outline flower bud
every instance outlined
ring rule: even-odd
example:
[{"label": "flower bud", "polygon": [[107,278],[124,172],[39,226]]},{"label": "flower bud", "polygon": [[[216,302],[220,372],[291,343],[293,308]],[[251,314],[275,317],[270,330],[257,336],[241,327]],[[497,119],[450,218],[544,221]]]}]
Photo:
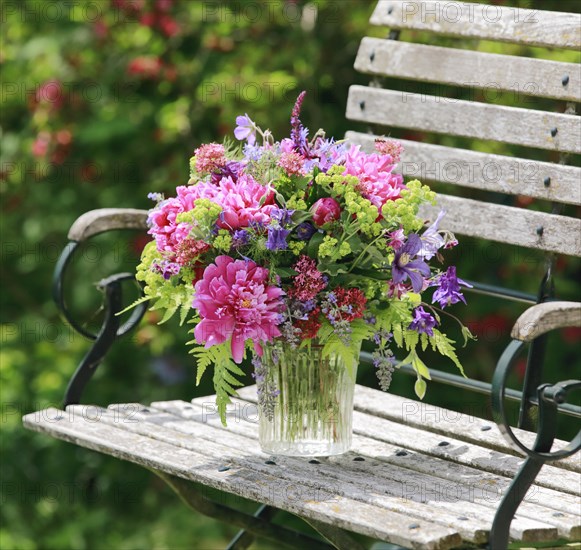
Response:
[{"label": "flower bud", "polygon": [[328,197],[317,200],[311,209],[314,223],[319,227],[324,226],[322,225],[338,220],[341,213],[340,207],[337,201],[332,198]]}]

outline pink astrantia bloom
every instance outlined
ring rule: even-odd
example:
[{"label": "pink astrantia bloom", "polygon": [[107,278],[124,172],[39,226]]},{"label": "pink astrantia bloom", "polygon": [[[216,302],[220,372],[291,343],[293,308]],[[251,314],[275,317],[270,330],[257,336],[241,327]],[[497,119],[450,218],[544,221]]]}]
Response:
[{"label": "pink astrantia bloom", "polygon": [[284,293],[283,289],[268,285],[269,270],[258,266],[253,261],[235,260],[227,255],[217,256],[215,264],[211,264],[205,269],[202,279],[196,283],[193,307],[198,310],[201,320],[195,328],[194,333],[197,342],[209,347],[220,344],[230,339],[233,360],[239,364],[243,359],[245,340],[252,339],[256,354],[262,355],[261,343],[270,342],[281,334],[276,325],[279,321],[282,304],[281,297]]},{"label": "pink astrantia bloom", "polygon": [[404,150],[403,145],[399,141],[391,139],[383,139],[379,138],[375,140],[375,147],[378,152],[383,155],[390,155],[394,164],[398,163]]},{"label": "pink astrantia bloom", "polygon": [[371,154],[367,154],[361,151],[359,145],[350,148],[346,155],[345,166],[346,167],[345,174],[358,177],[359,181],[358,189],[362,196],[367,199],[379,209],[389,200],[394,200],[400,197],[401,190],[405,188],[402,175],[391,173],[394,168],[391,156],[387,155]]},{"label": "pink astrantia bloom", "polygon": [[211,143],[203,145],[195,150],[195,166],[197,171],[202,173],[205,172],[211,172],[223,167],[226,163],[225,153],[225,149],[223,145],[215,143]]}]

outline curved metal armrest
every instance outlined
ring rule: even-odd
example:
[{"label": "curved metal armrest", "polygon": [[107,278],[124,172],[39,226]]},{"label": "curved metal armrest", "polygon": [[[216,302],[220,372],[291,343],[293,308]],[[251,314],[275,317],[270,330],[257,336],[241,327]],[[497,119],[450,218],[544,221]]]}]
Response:
[{"label": "curved metal armrest", "polygon": [[125,208],[104,208],[89,211],[82,215],[74,222],[69,231],[68,238],[72,241],[81,242],[97,234],[111,230],[122,229],[147,229],[147,221],[148,211],[144,210]]},{"label": "curved metal armrest", "polygon": [[566,327],[581,327],[581,303],[560,301],[548,302],[535,305],[529,308],[519,317],[514,326],[511,333],[511,338],[524,342],[530,342],[541,335],[554,329]]}]

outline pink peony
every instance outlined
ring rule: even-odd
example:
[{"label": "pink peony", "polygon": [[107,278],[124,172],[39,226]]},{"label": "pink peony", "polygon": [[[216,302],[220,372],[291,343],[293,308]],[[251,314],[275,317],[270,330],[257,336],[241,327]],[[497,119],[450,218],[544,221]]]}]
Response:
[{"label": "pink peony", "polygon": [[193,307],[198,310],[201,320],[194,330],[196,341],[208,347],[220,344],[231,338],[231,350],[234,361],[239,363],[243,360],[245,340],[252,339],[256,354],[263,355],[260,343],[269,342],[282,334],[277,327],[282,306],[281,296],[285,293],[281,288],[267,285],[269,272],[252,261],[236,260],[228,256],[223,255],[217,257],[214,264],[210,264],[204,271],[202,279],[196,283]]},{"label": "pink peony", "polygon": [[345,174],[356,176],[360,181],[358,189],[362,196],[367,199],[379,209],[389,200],[394,200],[399,198],[401,191],[404,187],[402,175],[392,173],[394,166],[392,162],[392,157],[388,155],[368,154],[360,151],[360,146],[352,146],[347,153],[345,164],[346,169]]},{"label": "pink peony", "polygon": [[319,227],[331,222],[335,221],[340,218],[341,211],[339,203],[334,199],[330,197],[317,200],[311,209],[314,223]]},{"label": "pink peony", "polygon": [[[241,175],[235,183],[230,177],[222,178],[217,186],[204,180],[194,185],[177,187],[177,197],[168,199],[160,203],[150,212],[148,220],[150,226],[149,233],[155,237],[158,251],[176,253],[181,242],[189,236],[191,229],[189,224],[176,222],[177,215],[182,212],[188,212],[194,208],[194,202],[201,198],[209,199],[221,206],[223,210],[217,224],[221,228],[233,230],[248,227],[254,222],[266,225],[270,222],[270,214],[278,207],[274,204],[274,192],[268,188],[258,183],[250,175]],[[264,196],[264,203],[260,204]]]},{"label": "pink peony", "polygon": [[[216,195],[211,199],[223,208],[218,225],[223,228],[233,230],[248,227],[253,223],[268,224],[273,210],[278,208],[274,203],[274,191],[256,182],[250,175],[242,174],[235,183],[230,177],[224,178],[220,181]],[[264,198],[264,204],[259,203]]]}]

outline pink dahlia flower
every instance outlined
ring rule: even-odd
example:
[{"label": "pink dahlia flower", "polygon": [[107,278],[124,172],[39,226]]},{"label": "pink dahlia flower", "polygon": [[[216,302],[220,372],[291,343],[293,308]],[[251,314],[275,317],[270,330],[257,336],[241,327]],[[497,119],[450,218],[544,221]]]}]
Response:
[{"label": "pink dahlia flower", "polygon": [[358,189],[363,197],[366,198],[379,209],[389,200],[394,200],[399,198],[401,191],[404,187],[402,175],[391,173],[394,167],[391,156],[387,155],[369,154],[360,151],[360,146],[352,146],[346,155],[346,159],[345,163],[346,169],[345,174],[358,177],[360,182]]},{"label": "pink dahlia flower", "polygon": [[281,297],[284,293],[282,288],[267,285],[269,271],[251,261],[235,260],[227,255],[217,256],[215,264],[211,264],[205,269],[202,279],[196,283],[193,307],[198,310],[201,320],[194,330],[196,341],[208,347],[220,344],[231,338],[232,358],[239,364],[243,359],[245,340],[252,339],[257,354],[262,355],[261,343],[268,342],[282,334],[277,327],[282,305]]}]

